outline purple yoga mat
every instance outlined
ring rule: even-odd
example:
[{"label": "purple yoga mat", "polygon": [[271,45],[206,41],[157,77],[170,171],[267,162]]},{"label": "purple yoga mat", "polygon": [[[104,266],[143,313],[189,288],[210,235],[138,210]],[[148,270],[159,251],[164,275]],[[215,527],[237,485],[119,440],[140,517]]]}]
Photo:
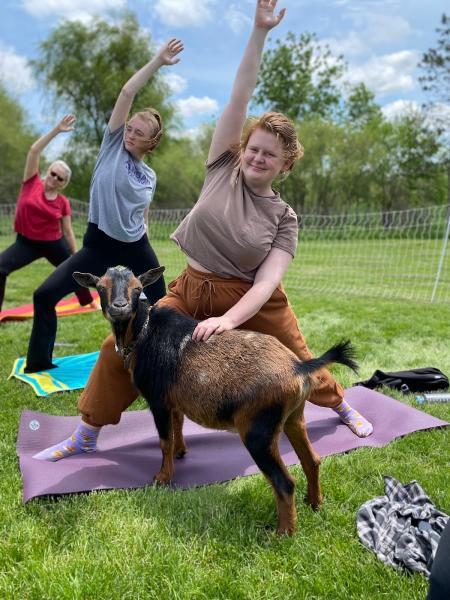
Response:
[{"label": "purple yoga mat", "polygon": [[[22,412],[16,449],[23,479],[23,498],[25,502],[36,496],[60,494],[105,489],[143,487],[151,483],[161,464],[161,455],[157,433],[150,412],[145,410],[124,412],[119,426],[105,426],[100,434],[96,453],[70,457],[55,463],[35,460],[31,457],[39,451],[68,437],[79,423],[79,417],[63,417],[28,411]],[[374,424],[374,432],[370,437],[361,439],[354,435],[331,410],[306,403],[305,414],[310,438],[316,451],[323,456],[344,452],[364,446],[382,447],[394,439],[414,431],[446,426],[447,423],[377,392],[358,386],[345,391],[347,400]],[[184,434],[189,451],[185,458],[174,463],[176,471],[173,486],[185,488],[224,481],[258,472],[257,468],[236,434],[205,429],[185,419]],[[298,459],[286,438],[280,441],[280,450],[286,465],[298,464]]]}]

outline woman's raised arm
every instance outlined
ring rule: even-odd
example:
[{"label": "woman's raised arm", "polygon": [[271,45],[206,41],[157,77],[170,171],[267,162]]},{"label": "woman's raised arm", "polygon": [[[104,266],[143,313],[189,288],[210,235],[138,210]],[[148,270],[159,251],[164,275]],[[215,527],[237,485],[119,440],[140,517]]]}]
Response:
[{"label": "woman's raised arm", "polygon": [[42,151],[49,143],[53,139],[60,133],[72,131],[76,118],[74,115],[68,114],[63,117],[52,129],[51,131],[41,137],[33,143],[27,155],[24,172],[23,180],[26,181],[38,172],[39,166],[40,155]]},{"label": "woman's raised arm", "polygon": [[253,28],[242,59],[237,71],[229,101],[218,121],[214,132],[208,156],[208,162],[212,162],[232,145],[239,143],[247,112],[247,106],[255,88],[263,49],[266,37],[269,31],[280,23],[285,13],[285,9],[281,9],[279,13],[275,14],[277,0],[257,0]]},{"label": "woman's raised arm", "polygon": [[170,66],[177,64],[180,60],[177,56],[184,48],[180,40],[173,38],[163,45],[152,59],[132,76],[124,85],[117,99],[108,124],[109,128],[111,132],[116,130],[125,123],[136,95],[160,67],[164,65]]}]

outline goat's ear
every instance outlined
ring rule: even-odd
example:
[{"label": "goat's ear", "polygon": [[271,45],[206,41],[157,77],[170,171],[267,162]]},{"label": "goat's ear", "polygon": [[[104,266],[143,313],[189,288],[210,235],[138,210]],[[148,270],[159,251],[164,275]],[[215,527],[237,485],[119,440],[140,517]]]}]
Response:
[{"label": "goat's ear", "polygon": [[143,287],[144,288],[158,280],[162,275],[165,269],[164,265],[154,269],[151,269],[138,277]]},{"label": "goat's ear", "polygon": [[88,287],[96,288],[96,284],[97,284],[100,278],[96,276],[89,273],[73,272],[72,275],[76,282],[83,287]]}]

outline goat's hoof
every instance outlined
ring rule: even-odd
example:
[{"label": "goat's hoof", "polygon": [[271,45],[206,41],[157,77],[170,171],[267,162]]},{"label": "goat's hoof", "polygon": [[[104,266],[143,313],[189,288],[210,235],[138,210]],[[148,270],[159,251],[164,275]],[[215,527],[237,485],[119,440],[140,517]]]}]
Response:
[{"label": "goat's hoof", "polygon": [[294,534],[295,530],[295,526],[278,526],[276,532],[277,536],[282,537],[280,536],[288,535],[286,536],[291,536]]},{"label": "goat's hoof", "polygon": [[180,448],[175,450],[175,457],[178,459],[183,459],[187,452],[188,451],[186,447],[182,447]]},{"label": "goat's hoof", "polygon": [[153,480],[153,484],[156,486],[166,486],[170,485],[171,479],[167,475],[163,474],[158,474],[154,476]]},{"label": "goat's hoof", "polygon": [[323,499],[322,495],[311,497],[313,496],[306,495],[304,499],[306,504],[310,506],[314,511],[318,511],[323,503]]}]

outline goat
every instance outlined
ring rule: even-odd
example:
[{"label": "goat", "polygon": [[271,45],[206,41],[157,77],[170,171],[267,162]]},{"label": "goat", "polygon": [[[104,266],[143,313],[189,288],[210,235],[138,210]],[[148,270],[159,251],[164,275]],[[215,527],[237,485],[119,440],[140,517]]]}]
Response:
[{"label": "goat", "polygon": [[205,342],[194,342],[191,337],[198,321],[170,309],[138,301],[141,291],[160,277],[165,267],[153,269],[137,277],[126,267],[111,268],[100,278],[92,274],[75,272],[73,276],[80,285],[98,289],[104,315],[111,324],[116,341],[116,346],[132,376],[136,387],[146,399],[153,415],[159,436],[162,453],[162,467],[154,478],[155,483],[168,485],[174,474],[173,458],[183,456],[186,450],[182,434],[183,414],[196,423],[209,428],[238,432],[244,445],[273,488],[278,514],[277,534],[291,534],[295,531],[296,517],[294,494],[294,481],[281,459],[278,447],[279,435],[284,431],[298,456],[307,480],[306,502],[316,510],[322,501],[319,479],[320,457],[313,449],[308,438],[303,414],[305,401],[314,388],[313,372],[334,361],[356,370],[353,349],[348,341],[339,343],[320,357],[302,362],[274,337],[244,330],[233,330],[212,336]]}]

